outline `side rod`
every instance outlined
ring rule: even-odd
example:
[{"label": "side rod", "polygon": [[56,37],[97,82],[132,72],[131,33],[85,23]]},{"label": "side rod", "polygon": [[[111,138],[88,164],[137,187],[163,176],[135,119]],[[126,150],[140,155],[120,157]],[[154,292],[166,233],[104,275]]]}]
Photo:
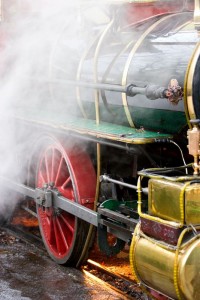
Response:
[{"label": "side rod", "polygon": [[36,189],[32,188],[20,183],[18,183],[9,179],[3,177],[3,179],[1,176],[1,184],[6,187],[15,191],[23,195],[25,195],[33,199],[35,199],[36,203],[44,206],[45,207],[52,207],[52,206],[58,209],[62,209],[91,224],[97,227],[98,223],[98,221],[97,212],[94,211],[86,207],[71,200],[61,196],[58,192],[57,190],[51,189],[36,188]]}]

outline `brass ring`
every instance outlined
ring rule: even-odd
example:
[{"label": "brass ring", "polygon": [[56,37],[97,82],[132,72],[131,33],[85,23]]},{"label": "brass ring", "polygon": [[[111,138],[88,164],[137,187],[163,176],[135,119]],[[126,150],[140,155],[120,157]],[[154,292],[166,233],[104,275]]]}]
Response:
[{"label": "brass ring", "polygon": [[184,88],[184,100],[186,116],[189,127],[191,127],[191,125],[189,121],[191,119],[197,119],[194,107],[193,98],[193,82],[195,70],[198,59],[200,55],[200,42],[199,42],[196,47],[191,58],[186,72]]},{"label": "brass ring", "polygon": [[[127,59],[124,69],[122,77],[122,86],[126,86],[127,82],[127,78],[130,65],[134,56],[136,52],[139,48],[146,37],[161,23],[169,18],[170,18],[175,15],[168,15],[160,19],[148,28],[141,36],[133,47]],[[129,110],[128,104],[127,97],[126,93],[122,93],[122,102],[124,107],[125,113],[127,117],[129,124],[131,127],[135,127],[131,114]]]}]

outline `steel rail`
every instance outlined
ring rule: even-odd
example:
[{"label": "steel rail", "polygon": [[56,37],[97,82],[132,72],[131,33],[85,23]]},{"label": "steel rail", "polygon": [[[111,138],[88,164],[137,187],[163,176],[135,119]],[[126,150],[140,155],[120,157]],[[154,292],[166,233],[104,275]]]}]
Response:
[{"label": "steel rail", "polygon": [[[103,281],[110,286],[115,290],[119,291],[121,294],[126,296],[126,299],[143,299],[143,291],[141,290],[140,289],[138,284],[134,281],[133,280],[114,272],[108,268],[95,261],[91,259],[88,259],[86,264],[87,268],[85,270],[83,267],[83,272],[87,275],[91,274],[95,277]],[[109,276],[109,281],[106,281],[105,275]],[[94,274],[95,273],[90,271],[94,270],[98,271]]]}]

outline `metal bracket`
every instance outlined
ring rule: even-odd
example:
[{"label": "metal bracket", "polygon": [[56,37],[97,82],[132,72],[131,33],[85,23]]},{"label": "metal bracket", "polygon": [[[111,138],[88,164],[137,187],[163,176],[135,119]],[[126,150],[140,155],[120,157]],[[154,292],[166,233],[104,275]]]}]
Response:
[{"label": "metal bracket", "polygon": [[36,203],[43,206],[47,208],[52,207],[53,203],[52,198],[52,191],[49,189],[41,189],[37,188],[36,191],[35,199]]}]

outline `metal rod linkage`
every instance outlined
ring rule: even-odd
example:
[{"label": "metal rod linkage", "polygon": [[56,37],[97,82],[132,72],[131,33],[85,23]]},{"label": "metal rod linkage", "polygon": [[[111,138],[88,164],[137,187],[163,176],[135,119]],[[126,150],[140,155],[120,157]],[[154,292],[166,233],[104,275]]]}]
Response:
[{"label": "metal rod linkage", "polygon": [[[106,175],[102,175],[101,177],[100,175],[100,182],[105,181],[106,181],[117,184],[118,185],[119,185],[132,189],[136,190],[138,189],[136,185],[129,184],[118,180],[113,179]],[[143,188],[142,191],[144,194],[148,195],[148,188]]]}]

